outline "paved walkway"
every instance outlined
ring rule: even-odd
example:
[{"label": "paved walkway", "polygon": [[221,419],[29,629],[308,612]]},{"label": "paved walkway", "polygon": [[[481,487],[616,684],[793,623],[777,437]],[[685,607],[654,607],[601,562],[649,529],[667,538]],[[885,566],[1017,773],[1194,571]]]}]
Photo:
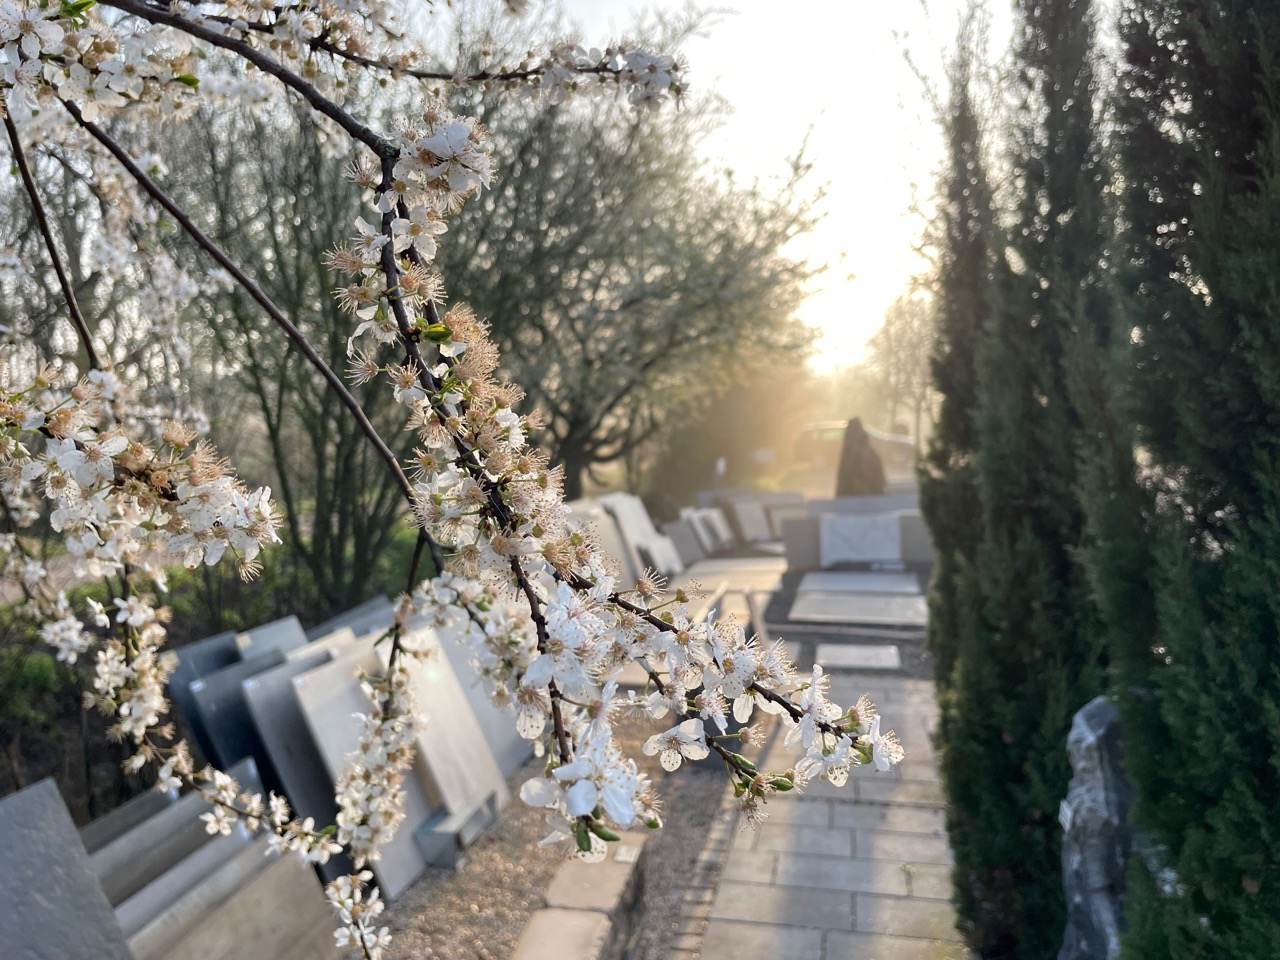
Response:
[{"label": "paved walkway", "polygon": [[[954,930],[955,916],[949,902],[951,856],[944,830],[943,804],[929,735],[938,720],[932,683],[883,673],[832,672],[832,697],[847,705],[865,691],[876,702],[889,726],[896,728],[908,752],[905,761],[889,774],[860,769],[842,789],[815,783],[803,795],[781,794],[768,803],[769,819],[759,829],[739,831],[732,839],[710,910],[700,953],[705,960],[966,960],[969,956]],[[770,769],[790,766],[779,733],[760,767]]]}]

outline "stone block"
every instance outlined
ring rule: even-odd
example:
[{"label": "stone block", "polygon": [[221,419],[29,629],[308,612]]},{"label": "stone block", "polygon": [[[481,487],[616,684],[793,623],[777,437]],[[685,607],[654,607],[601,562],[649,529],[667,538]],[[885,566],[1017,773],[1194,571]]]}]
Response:
[{"label": "stone block", "polygon": [[612,939],[612,931],[609,919],[605,914],[593,911],[546,908],[534,912],[515,949],[511,960],[607,960]]},{"label": "stone block", "polygon": [[770,852],[763,852],[748,850],[732,849],[724,860],[720,880],[725,881],[734,881],[748,883],[772,883],[775,876],[779,854]]},{"label": "stone block", "polygon": [[972,955],[962,943],[954,940],[924,940],[874,934],[833,932],[828,936],[825,960],[972,960]]},{"label": "stone block", "polygon": [[857,594],[810,591],[798,594],[789,613],[789,619],[794,621],[845,624],[860,624],[923,628],[927,623],[927,607],[923,597],[897,594]]},{"label": "stone block", "polygon": [[756,829],[759,837],[756,846],[756,850],[789,853],[808,853],[839,857],[853,856],[853,837],[850,829],[766,822]]},{"label": "stone block", "polygon": [[741,541],[748,544],[768,542],[774,538],[764,507],[754,495],[722,498],[721,505]]},{"label": "stone block", "polygon": [[942,810],[922,807],[897,807],[889,805],[838,803],[834,805],[833,822],[836,826],[863,829],[885,829],[898,832],[923,834],[945,838],[945,818]]},{"label": "stone block", "polygon": [[624,931],[628,928],[630,914],[637,905],[642,891],[643,859],[646,837],[639,833],[625,832],[617,844],[611,844],[609,857],[599,864],[588,864],[576,859],[567,860],[559,869],[546,893],[547,907],[598,911],[608,915],[614,931]]},{"label": "stone block", "polygon": [[692,520],[688,519],[682,519],[665,523],[662,529],[664,534],[670,539],[685,567],[690,565],[704,558],[706,554]]},{"label": "stone block", "polygon": [[897,806],[910,805],[942,807],[946,802],[938,783],[934,782],[913,780],[895,780],[869,775],[858,779],[857,784],[858,795],[861,800],[877,803],[884,803]]},{"label": "stone block", "polygon": [[955,927],[956,917],[954,909],[948,901],[875,896],[875,895],[855,893],[856,930],[862,932],[937,940],[949,940],[958,938]]},{"label": "stone block", "polygon": [[913,572],[839,571],[813,571],[802,576],[797,592],[864,593],[920,595],[919,577]]},{"label": "stone block", "polygon": [[865,645],[855,644],[825,643],[818,645],[816,660],[828,670],[848,670],[871,669],[898,670],[902,665],[899,646],[890,644]]},{"label": "stone block", "polygon": [[775,541],[782,541],[784,537],[784,524],[789,521],[805,518],[809,515],[807,506],[802,502],[793,504],[766,505],[765,510],[772,535],[771,539]]},{"label": "stone block", "polygon": [[246,656],[257,656],[270,651],[278,651],[283,654],[307,644],[307,635],[296,616],[291,615],[239,634],[237,640],[242,646]]},{"label": "stone block", "polygon": [[841,563],[870,563],[878,561],[902,561],[900,522],[896,513],[870,515],[848,514],[824,514],[820,516],[820,564],[825,568]]},{"label": "stone block", "polygon": [[162,792],[152,789],[134,797],[120,806],[79,829],[79,835],[87,853],[91,854],[158,813],[178,798],[177,791]]},{"label": "stone block", "polygon": [[326,652],[335,658],[351,651],[357,643],[359,636],[363,636],[377,629],[375,625],[358,635],[349,625],[322,634],[318,634],[305,645],[288,651],[284,654],[287,662],[312,659],[318,653]]},{"label": "stone block", "polygon": [[875,829],[861,829],[855,831],[855,850],[860,857],[897,862],[948,866],[954,861],[946,836],[935,836]]},{"label": "stone block", "polygon": [[314,872],[295,856],[264,857],[266,840],[260,840],[209,876],[206,882],[182,897],[130,941],[138,960],[245,960],[259,957],[274,960],[339,960],[341,955],[334,945],[333,931],[337,924]]},{"label": "stone block", "polygon": [[244,680],[284,663],[284,653],[277,649],[270,649],[195,680],[190,685],[190,691],[213,753],[207,758],[222,769],[245,757],[253,757],[269,789],[280,790],[281,786],[272,766],[265,746],[249,712],[243,689]]},{"label": "stone block", "polygon": [[848,496],[829,499],[817,499],[809,501],[807,505],[811,515],[836,514],[862,515],[892,513],[903,510],[918,510],[918,493],[913,490],[897,493],[888,493],[881,495]]},{"label": "stone block", "polygon": [[935,555],[931,535],[919,511],[905,511],[900,514],[900,535],[903,561],[910,563],[934,563]]},{"label": "stone block", "polygon": [[658,532],[640,498],[632,494],[617,492],[603,495],[596,500],[614,517],[624,538],[632,545],[633,551],[640,558],[641,568],[652,566],[665,575],[672,575],[682,572],[684,566],[674,545],[669,538]]},{"label": "stone block", "polygon": [[161,653],[162,662],[173,665],[169,683],[169,696],[185,723],[195,744],[206,757],[212,755],[212,748],[207,733],[199,716],[189,685],[195,680],[242,660],[242,651],[234,631],[228,631]]},{"label": "stone block", "polygon": [[0,875],[0,942],[5,960],[132,960],[125,938],[94,873],[69,814],[53,780],[48,778],[0,800],[0,837],[4,837],[5,869]]},{"label": "stone block", "polygon": [[797,926],[769,926],[761,924],[716,919],[710,922],[704,935],[700,956],[704,960],[811,960],[822,957],[824,931]]},{"label": "stone block", "polygon": [[390,625],[394,617],[394,608],[389,599],[384,596],[377,596],[365,602],[347,610],[308,630],[307,635],[308,639],[313,642],[344,628],[349,628],[355,636],[360,636],[368,633],[379,626]]},{"label": "stone block", "polygon": [[811,570],[821,565],[820,533],[821,525],[818,516],[783,519],[782,532],[788,568],[802,570]]},{"label": "stone block", "polygon": [[710,915],[713,920],[732,920],[833,929],[853,930],[854,926],[851,894],[834,890],[795,886],[781,886],[731,882],[721,880]]}]

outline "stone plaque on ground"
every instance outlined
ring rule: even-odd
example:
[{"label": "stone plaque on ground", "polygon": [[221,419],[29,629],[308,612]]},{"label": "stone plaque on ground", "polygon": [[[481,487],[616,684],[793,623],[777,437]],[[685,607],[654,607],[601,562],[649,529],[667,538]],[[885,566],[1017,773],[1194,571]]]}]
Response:
[{"label": "stone plaque on ground", "polygon": [[914,572],[833,571],[814,571],[804,575],[798,588],[799,592],[816,591],[838,593],[884,593],[918,595],[920,591],[918,578]]},{"label": "stone plaque on ground", "polygon": [[1,953],[8,960],[133,960],[120,927],[90,865],[73,823],[53,780],[48,778],[0,800],[0,837],[4,838],[5,869],[0,874],[0,935]]},{"label": "stone plaque on ground", "polygon": [[[335,823],[337,812],[332,778],[318,749],[294,691],[294,678],[328,663],[338,655],[337,650],[327,647],[316,648],[318,641],[291,653],[289,662],[244,680],[242,686],[248,708],[287,799],[296,815],[303,818],[312,817],[319,828]],[[328,881],[350,872],[353,866],[345,854],[340,854],[319,868]]]},{"label": "stone plaque on ground", "polygon": [[886,560],[901,560],[901,547],[900,524],[897,514],[863,515],[825,514],[820,517],[820,563],[825,568],[844,562],[870,562]]},{"label": "stone plaque on ground", "polygon": [[902,664],[898,645],[863,645],[830,643],[818,645],[816,661],[829,670],[882,669],[900,669]]},{"label": "stone plaque on ground", "polygon": [[313,871],[293,855],[267,856],[267,838],[262,837],[208,875],[202,883],[187,892],[128,941],[137,960],[245,960],[259,957],[274,960],[339,960],[332,931],[337,925]]},{"label": "stone plaque on ground", "polygon": [[[362,730],[354,714],[368,714],[370,703],[360,686],[359,673],[380,674],[384,668],[378,653],[372,650],[360,650],[293,678],[293,689],[331,779],[336,780],[346,769],[348,755],[358,750]],[[404,820],[393,837],[381,850],[381,858],[370,864],[385,899],[391,900],[400,895],[425,869],[425,861],[413,838],[413,831],[434,812],[428,793],[429,778],[424,760],[419,756],[404,780]]]},{"label": "stone plaque on ground", "polygon": [[292,615],[252,629],[239,635],[237,641],[246,652],[244,656],[255,656],[275,649],[285,653],[302,646],[307,642],[307,635],[296,616]]},{"label": "stone plaque on ground", "polygon": [[927,621],[927,611],[924,597],[895,594],[857,594],[812,591],[798,594],[788,617],[794,621],[851,624],[896,625],[910,627],[924,627]]},{"label": "stone plaque on ground", "polygon": [[269,788],[277,790],[280,786],[264,745],[247,707],[242,684],[245,679],[282,664],[285,659],[282,651],[274,648],[191,682],[190,690],[213,752],[210,761],[224,768],[246,756],[253,757]]},{"label": "stone plaque on ground", "polygon": [[624,589],[633,587],[642,570],[643,565],[631,542],[625,538],[613,516],[596,501],[588,499],[580,499],[566,504],[574,521],[585,527],[589,526],[594,530],[597,542],[603,552],[617,562],[619,569],[619,586]]}]

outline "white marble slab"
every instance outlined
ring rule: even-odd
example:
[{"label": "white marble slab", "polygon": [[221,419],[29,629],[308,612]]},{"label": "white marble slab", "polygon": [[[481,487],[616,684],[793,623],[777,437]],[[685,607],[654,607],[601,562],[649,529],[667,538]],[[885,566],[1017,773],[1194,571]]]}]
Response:
[{"label": "white marble slab", "polygon": [[901,669],[901,659],[899,647],[894,645],[818,644],[816,661],[829,670],[884,669]]},{"label": "white marble slab", "polygon": [[925,627],[927,620],[927,608],[923,597],[898,594],[858,594],[809,591],[797,595],[789,614],[789,619],[802,622],[849,623]]},{"label": "white marble slab", "polygon": [[[360,686],[359,673],[379,674],[383,669],[382,661],[374,650],[359,650],[293,678],[293,690],[331,780],[336,780],[347,768],[347,757],[358,750],[362,731],[353,715],[368,713],[370,703]],[[404,780],[404,820],[391,840],[382,849],[381,858],[369,864],[385,899],[394,900],[424,871],[426,864],[413,838],[413,831],[434,812],[426,786],[429,782],[425,764],[420,757]]]},{"label": "white marble slab", "polygon": [[594,528],[597,542],[604,553],[619,564],[619,584],[625,588],[633,587],[642,570],[642,562],[632,543],[624,537],[614,517],[597,501],[589,499],[580,499],[566,504],[573,520],[582,526]]},{"label": "white marble slab", "polygon": [[751,543],[769,542],[774,539],[764,507],[754,498],[741,497],[727,501],[726,508],[733,516],[746,542]]},{"label": "white marble slab", "polygon": [[916,595],[920,593],[918,577],[913,572],[837,571],[815,571],[803,575],[797,592],[866,593],[899,594]]},{"label": "white marble slab", "polygon": [[902,559],[900,525],[898,515],[894,513],[865,516],[848,514],[823,514],[820,518],[820,532],[819,541],[821,566],[828,567],[844,562],[869,562],[889,560],[897,561]]},{"label": "white marble slab", "polygon": [[677,550],[669,538],[657,531],[641,499],[632,494],[618,492],[601,496],[598,500],[614,517],[622,533],[631,543],[642,561],[642,565],[653,565],[660,573],[671,575],[681,572],[684,568]]}]

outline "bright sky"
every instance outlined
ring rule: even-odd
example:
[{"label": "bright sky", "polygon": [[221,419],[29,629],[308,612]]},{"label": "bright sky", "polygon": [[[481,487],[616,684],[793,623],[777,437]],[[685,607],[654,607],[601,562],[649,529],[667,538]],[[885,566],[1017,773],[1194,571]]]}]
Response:
[{"label": "bright sky", "polygon": [[[812,366],[823,373],[861,360],[865,341],[877,330],[886,308],[924,265],[912,249],[925,222],[910,210],[915,201],[928,205],[943,144],[922,84],[904,58],[904,50],[941,90],[944,52],[953,43],[963,0],[912,0],[728,0],[737,12],[718,17],[707,35],[686,45],[689,85],[713,89],[729,99],[736,113],[708,143],[708,160],[732,168],[739,179],[780,177],[808,134],[808,155],[815,161],[811,184],[826,186],[825,218],[811,234],[796,241],[791,252],[827,269],[814,279],[799,316],[822,332]],[[584,40],[596,46],[627,31],[635,11],[644,7],[680,11],[685,3],[665,0],[563,0],[570,17],[584,26]],[[1006,16],[992,32],[993,47],[1002,49],[1009,23]]]}]

